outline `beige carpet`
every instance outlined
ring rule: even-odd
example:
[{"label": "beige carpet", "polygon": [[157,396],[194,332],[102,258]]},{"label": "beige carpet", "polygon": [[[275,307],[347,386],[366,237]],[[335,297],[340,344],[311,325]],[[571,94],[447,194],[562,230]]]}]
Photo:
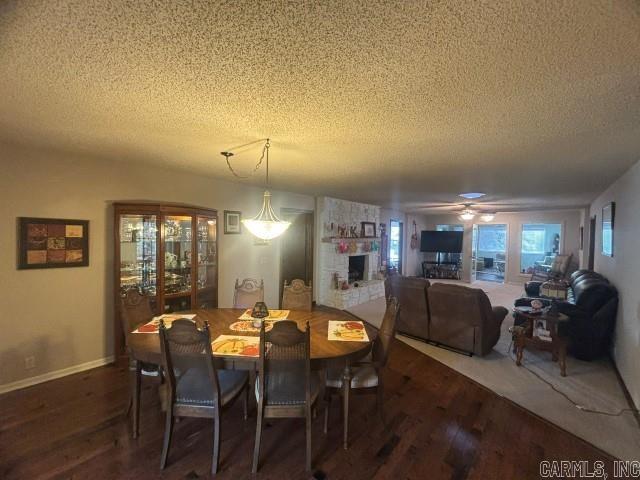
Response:
[{"label": "beige carpet", "polygon": [[[627,411],[615,416],[590,413],[577,408],[573,403],[525,368],[516,366],[510,351],[510,336],[508,329],[513,323],[511,314],[503,321],[501,338],[491,353],[484,357],[469,357],[399,335],[399,339],[499,394],[609,453],[624,460],[637,460],[640,450],[640,430],[632,412]],[[629,407],[612,365],[608,359],[591,362],[585,362],[569,357],[567,363],[567,377],[561,377],[556,363],[552,362],[549,353],[525,351],[525,366],[551,384],[577,404],[589,409],[615,414]],[[485,290],[493,305],[502,305],[511,310],[514,300],[522,295],[522,287],[483,281],[477,281],[471,286]],[[351,313],[375,325],[380,325],[385,306],[383,298],[348,309]]]}]

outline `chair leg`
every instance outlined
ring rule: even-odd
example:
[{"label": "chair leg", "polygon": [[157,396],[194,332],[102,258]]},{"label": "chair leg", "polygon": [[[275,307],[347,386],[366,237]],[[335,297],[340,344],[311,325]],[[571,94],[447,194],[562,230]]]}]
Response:
[{"label": "chair leg", "polygon": [[307,407],[306,418],[306,470],[307,472],[311,471],[312,439],[311,436],[311,411],[309,407]]},{"label": "chair leg", "polygon": [[249,387],[245,385],[245,389],[243,401],[243,417],[245,421],[248,419],[248,414],[249,394]]},{"label": "chair leg", "polygon": [[348,449],[348,431],[349,409],[349,402],[350,386],[352,377],[350,365],[347,363],[344,370],[343,379],[343,447],[345,450]]},{"label": "chair leg", "polygon": [[262,405],[259,404],[257,414],[256,436],[255,439],[254,452],[252,468],[252,473],[257,473],[260,449],[261,437],[262,426],[263,420],[263,412]]},{"label": "chair leg", "polygon": [[134,439],[138,437],[139,433],[139,425],[140,405],[142,368],[140,362],[136,360],[135,363],[135,370],[132,370],[132,401],[133,405],[132,426],[132,435]]},{"label": "chair leg", "polygon": [[213,450],[212,467],[211,471],[214,476],[217,472],[219,467],[220,445],[220,435],[221,425],[219,413],[219,409],[217,409],[217,413],[214,418],[214,437]]},{"label": "chair leg", "polygon": [[331,404],[331,395],[332,394],[328,393],[325,398],[325,402],[324,423],[324,434],[328,434],[329,413],[330,408]]},{"label": "chair leg", "polygon": [[171,405],[167,410],[166,414],[165,433],[163,443],[163,448],[161,458],[161,463],[160,468],[163,469],[166,467],[171,439],[174,423],[173,409]]}]

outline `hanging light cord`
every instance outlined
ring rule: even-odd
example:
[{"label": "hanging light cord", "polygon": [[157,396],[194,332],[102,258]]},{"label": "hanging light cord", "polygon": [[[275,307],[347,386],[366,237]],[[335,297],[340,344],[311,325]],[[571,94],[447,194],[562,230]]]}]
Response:
[{"label": "hanging light cord", "polygon": [[[227,165],[232,174],[237,178],[242,179],[246,179],[251,177],[260,167],[266,155],[267,163],[267,186],[268,184],[268,150],[270,146],[269,138],[258,140],[228,149],[220,153],[225,157]],[[247,175],[241,175],[236,172],[231,165],[230,161],[230,157],[236,155],[234,152],[257,143],[260,143],[265,141],[265,145],[263,147],[261,155],[258,161],[251,172]]]}]

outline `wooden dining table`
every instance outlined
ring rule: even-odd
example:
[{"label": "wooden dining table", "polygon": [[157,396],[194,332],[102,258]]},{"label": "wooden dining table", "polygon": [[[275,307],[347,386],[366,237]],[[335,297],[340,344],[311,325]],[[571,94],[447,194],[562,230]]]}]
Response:
[{"label": "wooden dining table", "polygon": [[[300,329],[304,329],[308,321],[310,329],[310,344],[311,369],[321,370],[329,366],[343,368],[343,400],[345,411],[348,411],[349,393],[352,376],[351,364],[367,355],[377,334],[377,330],[369,324],[364,323],[369,338],[369,342],[328,340],[328,326],[330,320],[344,321],[355,319],[349,314],[339,310],[321,307],[310,311],[291,310],[287,319],[295,321]],[[160,341],[158,333],[130,333],[127,340],[128,346],[135,368],[134,373],[131,377],[131,384],[133,403],[133,433],[136,438],[138,431],[141,378],[140,371],[142,362],[161,365]],[[220,335],[260,336],[258,332],[235,331],[230,329],[231,324],[238,321],[246,309],[200,309],[191,311],[179,312],[179,314],[195,314],[196,325],[208,322],[212,341]],[[257,371],[258,357],[217,355],[215,357],[220,359],[226,369]],[[345,437],[348,431],[347,420],[349,415],[343,415]]]}]

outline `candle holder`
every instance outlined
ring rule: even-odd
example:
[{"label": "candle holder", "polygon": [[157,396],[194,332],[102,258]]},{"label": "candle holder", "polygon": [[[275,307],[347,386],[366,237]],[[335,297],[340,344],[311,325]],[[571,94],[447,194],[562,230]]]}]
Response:
[{"label": "candle holder", "polygon": [[267,306],[264,302],[256,302],[252,310],[251,315],[253,319],[252,324],[254,328],[261,328],[261,325],[264,318],[268,317],[269,313]]}]

